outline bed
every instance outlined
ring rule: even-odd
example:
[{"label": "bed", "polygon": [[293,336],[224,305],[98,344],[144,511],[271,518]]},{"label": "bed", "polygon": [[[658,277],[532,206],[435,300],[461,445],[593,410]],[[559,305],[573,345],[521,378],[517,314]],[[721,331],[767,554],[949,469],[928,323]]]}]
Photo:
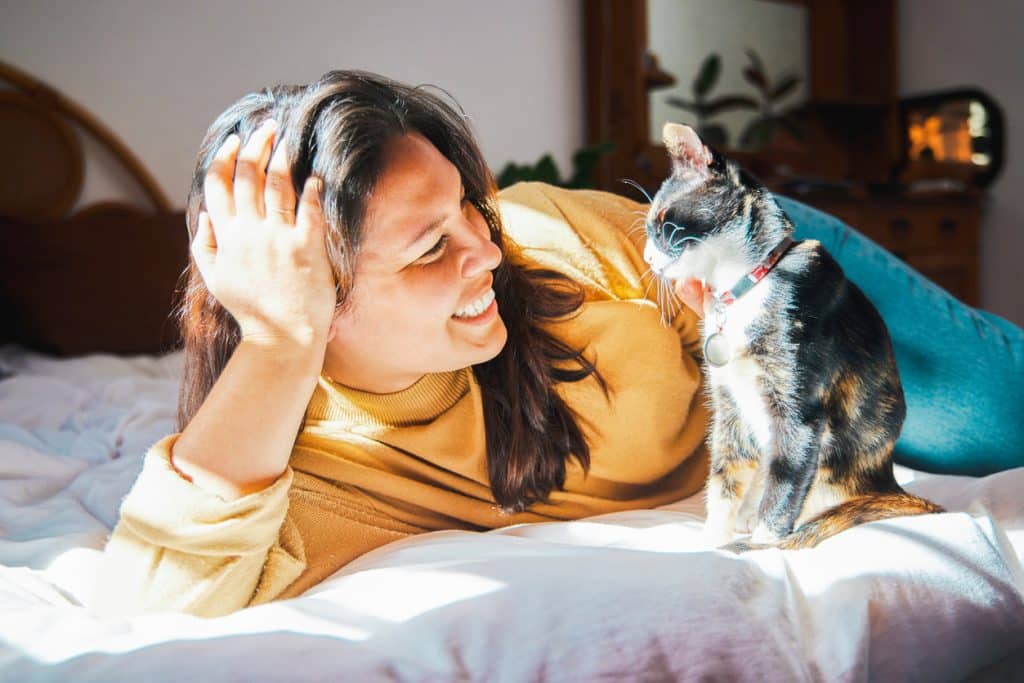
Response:
[{"label": "bed", "polygon": [[[905,487],[948,508],[946,514],[869,523],[804,551],[762,550],[739,556],[703,547],[699,537],[704,505],[700,495],[656,510],[638,510],[561,523],[519,525],[489,532],[442,531],[399,541],[361,557],[301,597],[247,609],[215,620],[168,613],[128,618],[98,618],[84,606],[102,548],[149,445],[173,430],[181,360],[168,319],[175,282],[185,257],[182,221],[138,162],[127,174],[152,204],[143,209],[107,205],[72,210],[76,198],[46,199],[42,209],[0,205],[5,236],[0,359],[0,681],[224,680],[786,680],[1007,680],[1024,670],[1024,467],[981,478],[930,475],[899,468]],[[21,71],[1,65],[16,116],[42,109],[47,120],[68,118],[69,101]],[[81,265],[103,257],[96,245],[112,238],[141,264],[135,274]],[[61,135],[96,134],[80,113]],[[39,293],[40,268],[60,285]],[[94,313],[77,320],[67,312],[70,305]],[[83,224],[114,232],[82,235]],[[25,238],[38,229],[50,241]],[[131,288],[138,298],[115,297]]]}]

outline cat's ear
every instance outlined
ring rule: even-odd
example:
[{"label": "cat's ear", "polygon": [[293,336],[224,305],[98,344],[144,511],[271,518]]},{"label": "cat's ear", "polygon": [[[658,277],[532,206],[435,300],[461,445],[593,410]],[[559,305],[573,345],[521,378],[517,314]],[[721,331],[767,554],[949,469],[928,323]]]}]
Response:
[{"label": "cat's ear", "polygon": [[703,143],[695,131],[689,126],[669,122],[664,125],[662,134],[663,140],[672,162],[673,176],[695,174],[702,178],[707,178],[710,173],[709,168],[712,161],[712,153]]}]

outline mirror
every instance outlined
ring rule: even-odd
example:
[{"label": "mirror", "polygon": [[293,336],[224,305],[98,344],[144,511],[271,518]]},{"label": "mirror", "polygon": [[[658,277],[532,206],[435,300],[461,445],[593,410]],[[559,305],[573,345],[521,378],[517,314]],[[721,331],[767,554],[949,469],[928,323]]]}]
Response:
[{"label": "mirror", "polygon": [[648,0],[647,22],[648,50],[658,58],[660,69],[674,78],[661,80],[649,93],[650,142],[658,145],[663,124],[671,120],[693,126],[705,141],[721,148],[756,151],[769,145],[781,132],[799,140],[802,135],[800,125],[790,113],[808,101],[808,9],[805,5],[773,0]]},{"label": "mirror", "polygon": [[898,173],[900,181],[918,189],[940,189],[961,191],[971,186],[984,188],[996,178],[1003,164],[1004,136],[1003,114],[997,103],[988,94],[976,89],[959,89],[900,99],[900,114],[903,139],[903,159]]},{"label": "mirror", "polygon": [[[633,180],[649,191],[656,189],[670,170],[664,148],[658,139],[664,118],[697,124],[694,117],[684,121],[686,110],[674,108],[670,115],[651,113],[668,95],[683,98],[691,94],[692,83],[708,54],[719,51],[732,34],[741,35],[730,54],[720,51],[719,79],[741,78],[731,85],[723,79],[702,93],[706,97],[735,94],[752,96],[742,72],[752,61],[745,48],[755,50],[776,92],[784,91],[772,105],[772,114],[788,114],[803,127],[804,139],[796,140],[784,122],[771,127],[772,138],[762,149],[735,149],[756,110],[736,110],[749,119],[737,121],[727,133],[730,144],[725,151],[771,187],[788,178],[799,177],[829,182],[888,183],[901,155],[898,104],[897,0],[653,0],[652,4],[680,11],[688,6],[699,8],[693,19],[671,19],[649,10],[649,0],[588,0],[582,4],[586,73],[586,143],[615,145],[595,166],[595,187],[624,193],[623,177]],[[672,45],[697,45],[687,65],[671,64]],[[715,29],[699,22],[729,8],[743,10],[718,19],[723,24]],[[791,70],[798,83],[781,88],[785,71]],[[782,13],[775,20],[756,14],[759,10]],[[654,46],[647,38],[657,32]],[[758,42],[771,37],[773,44]]]}]

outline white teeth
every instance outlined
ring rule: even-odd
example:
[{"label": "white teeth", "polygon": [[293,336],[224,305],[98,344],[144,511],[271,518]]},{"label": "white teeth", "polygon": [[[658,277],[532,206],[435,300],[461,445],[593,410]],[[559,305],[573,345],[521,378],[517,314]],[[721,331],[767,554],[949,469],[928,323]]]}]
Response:
[{"label": "white teeth", "polygon": [[468,318],[480,315],[491,303],[495,297],[494,289],[488,289],[480,298],[455,313],[453,317],[460,318]]}]

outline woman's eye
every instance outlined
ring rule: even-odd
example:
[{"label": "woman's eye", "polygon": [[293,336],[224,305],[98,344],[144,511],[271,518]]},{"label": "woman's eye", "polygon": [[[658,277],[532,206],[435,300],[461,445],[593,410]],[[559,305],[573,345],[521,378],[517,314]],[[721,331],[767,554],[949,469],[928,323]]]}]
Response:
[{"label": "woman's eye", "polygon": [[444,251],[448,241],[448,235],[442,235],[434,245],[421,256],[421,260],[426,259],[430,261],[431,257],[438,256]]}]

